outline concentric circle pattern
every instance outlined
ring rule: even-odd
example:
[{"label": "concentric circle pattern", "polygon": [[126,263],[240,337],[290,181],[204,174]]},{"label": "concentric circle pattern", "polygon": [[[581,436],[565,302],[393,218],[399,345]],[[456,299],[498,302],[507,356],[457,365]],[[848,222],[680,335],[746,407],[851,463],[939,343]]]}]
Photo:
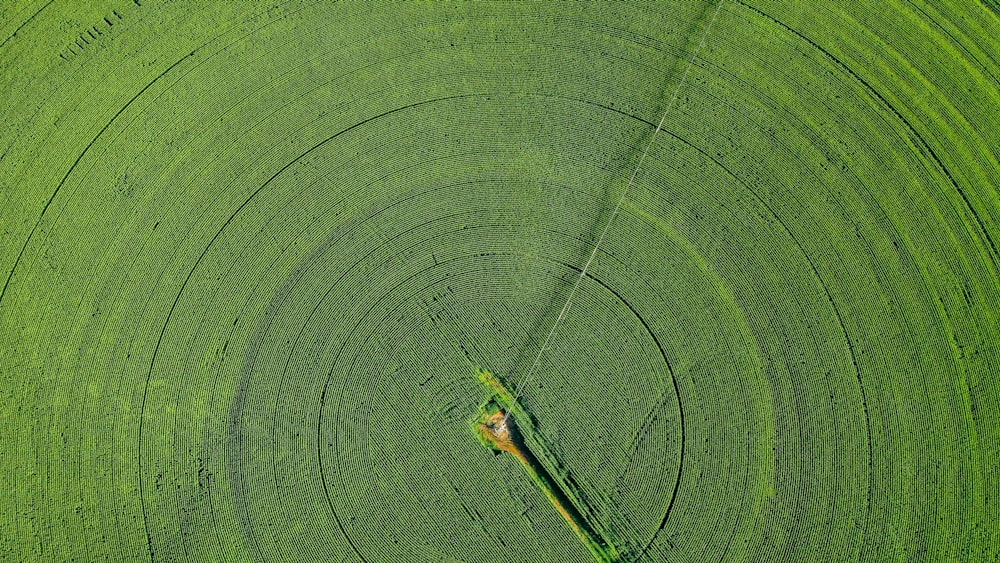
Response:
[{"label": "concentric circle pattern", "polygon": [[594,527],[607,531],[623,561],[984,561],[999,556],[998,395],[1000,324],[1000,19],[995,1],[779,2],[764,0],[526,3],[203,2],[118,0],[0,2],[0,444],[0,559],[7,561],[589,561],[592,555],[515,456],[483,447],[470,425],[489,393],[476,374],[485,369],[513,386],[562,482],[572,483]]}]

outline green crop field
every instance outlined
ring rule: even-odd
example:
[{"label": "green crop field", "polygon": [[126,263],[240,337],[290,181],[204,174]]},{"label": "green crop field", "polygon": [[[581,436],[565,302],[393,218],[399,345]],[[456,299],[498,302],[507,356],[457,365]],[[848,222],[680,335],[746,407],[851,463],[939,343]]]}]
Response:
[{"label": "green crop field", "polygon": [[623,2],[440,2],[112,0],[0,0],[0,561],[704,562],[711,561],[995,561],[1000,554],[1000,9],[995,0],[670,0]]}]

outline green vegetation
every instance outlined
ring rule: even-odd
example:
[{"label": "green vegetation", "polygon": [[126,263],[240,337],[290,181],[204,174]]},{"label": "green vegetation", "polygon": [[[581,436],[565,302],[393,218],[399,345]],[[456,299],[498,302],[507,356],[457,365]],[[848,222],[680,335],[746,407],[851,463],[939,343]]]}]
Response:
[{"label": "green vegetation", "polygon": [[[1000,18],[995,1],[891,0],[884,1],[666,0],[539,2],[444,2],[112,0],[0,0],[0,561],[206,561],[483,562],[884,561],[993,561],[1000,557],[1000,141]],[[469,432],[502,412],[510,414],[511,448],[497,455]],[[541,349],[578,279],[566,316]],[[481,439],[499,447],[497,425]],[[508,394],[531,371],[514,404]],[[581,270],[610,223],[585,276]]]}]

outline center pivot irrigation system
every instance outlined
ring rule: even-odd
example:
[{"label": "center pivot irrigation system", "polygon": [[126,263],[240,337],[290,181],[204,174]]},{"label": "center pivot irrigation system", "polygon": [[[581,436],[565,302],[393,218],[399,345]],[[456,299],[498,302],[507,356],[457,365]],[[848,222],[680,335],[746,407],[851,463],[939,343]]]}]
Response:
[{"label": "center pivot irrigation system", "polygon": [[[474,427],[483,442],[498,451],[505,451],[516,455],[537,483],[598,561],[618,561],[622,558],[609,532],[601,531],[580,490],[568,479],[556,480],[555,475],[560,475],[550,449],[544,445],[544,440],[537,431],[535,422],[517,403],[521,391],[530,380],[554,334],[570,308],[572,300],[598,252],[642,166],[681,90],[699,52],[702,48],[726,0],[719,0],[700,40],[695,48],[673,93],[635,168],[618,198],[608,220],[589,255],[551,328],[542,343],[529,369],[512,393],[489,371],[480,371],[479,379],[494,391],[494,396],[480,407],[481,413],[474,423]],[[523,435],[530,436],[542,451],[541,457],[535,456],[524,440]],[[548,460],[553,465],[552,474],[542,459]],[[524,434],[518,429],[517,419],[525,430]],[[512,420],[515,412],[521,415]]]}]

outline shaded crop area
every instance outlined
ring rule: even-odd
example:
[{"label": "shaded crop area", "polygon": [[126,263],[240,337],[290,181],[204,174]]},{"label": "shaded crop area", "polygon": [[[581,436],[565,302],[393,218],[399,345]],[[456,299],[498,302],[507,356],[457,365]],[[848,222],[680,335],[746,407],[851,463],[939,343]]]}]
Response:
[{"label": "shaded crop area", "polygon": [[888,561],[993,560],[998,554],[1000,329],[1000,23],[995,2],[698,0],[641,2],[448,3],[105,1],[0,1],[0,561]]}]

